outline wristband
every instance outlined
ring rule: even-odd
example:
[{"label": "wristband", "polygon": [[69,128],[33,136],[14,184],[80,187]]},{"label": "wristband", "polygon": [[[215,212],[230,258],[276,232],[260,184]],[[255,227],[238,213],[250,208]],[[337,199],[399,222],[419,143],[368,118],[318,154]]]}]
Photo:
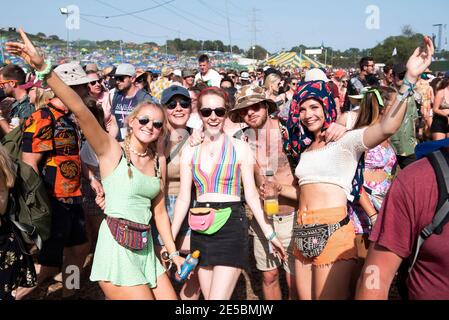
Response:
[{"label": "wristband", "polygon": [[44,70],[42,71],[40,71],[36,70],[35,73],[36,74],[36,78],[35,82],[40,81],[38,80],[42,81],[42,86],[45,87],[46,85],[46,77],[51,73],[52,69],[52,65],[50,60],[46,60],[45,62],[46,66]]},{"label": "wristband", "polygon": [[275,231],[273,231],[270,235],[266,236],[266,239],[270,242],[275,238],[276,238],[277,235]]},{"label": "wristband", "polygon": [[415,88],[416,84],[413,84],[408,80],[404,76],[403,83],[409,87],[409,91],[413,91]]},{"label": "wristband", "polygon": [[169,260],[173,260],[174,257],[179,256],[180,256],[180,255],[179,251],[176,251],[172,253],[169,255]]}]

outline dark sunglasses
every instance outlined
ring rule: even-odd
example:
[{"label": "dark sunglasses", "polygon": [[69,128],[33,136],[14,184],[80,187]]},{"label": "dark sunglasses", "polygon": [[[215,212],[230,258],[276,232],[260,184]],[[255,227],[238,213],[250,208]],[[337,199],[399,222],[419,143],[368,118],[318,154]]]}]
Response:
[{"label": "dark sunglasses", "polygon": [[144,126],[148,124],[151,121],[153,125],[153,127],[157,129],[161,129],[163,126],[163,122],[158,120],[150,120],[149,117],[145,116],[142,116],[137,118],[140,125]]},{"label": "dark sunglasses", "polygon": [[199,114],[200,113],[202,117],[210,117],[212,113],[213,111],[217,117],[224,117],[226,114],[226,109],[224,108],[218,108],[214,109],[208,108],[203,108],[199,110]]},{"label": "dark sunglasses", "polygon": [[296,86],[298,84],[296,82],[292,82],[291,84],[292,86]]},{"label": "dark sunglasses", "polygon": [[119,82],[124,82],[125,78],[130,78],[127,76],[115,76],[114,79]]},{"label": "dark sunglasses", "polygon": [[239,114],[242,116],[248,115],[247,114],[249,110],[253,110],[254,112],[258,112],[264,106],[259,103],[258,104],[250,106],[246,108],[242,109],[239,110]]},{"label": "dark sunglasses", "polygon": [[89,83],[92,87],[93,86],[97,84],[101,85],[100,81],[98,80],[94,81],[93,81]]},{"label": "dark sunglasses", "polygon": [[175,109],[177,107],[178,101],[180,102],[179,103],[183,109],[187,109],[190,108],[191,104],[192,103],[188,100],[173,100],[167,104],[167,108],[171,110]]}]

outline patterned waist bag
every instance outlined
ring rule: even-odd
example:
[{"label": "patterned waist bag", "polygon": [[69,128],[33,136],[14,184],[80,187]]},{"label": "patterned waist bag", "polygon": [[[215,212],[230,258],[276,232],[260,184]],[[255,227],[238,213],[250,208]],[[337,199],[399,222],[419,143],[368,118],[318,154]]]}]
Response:
[{"label": "patterned waist bag", "polygon": [[316,257],[320,255],[326,246],[329,239],[336,231],[350,222],[349,216],[346,216],[344,219],[337,223],[333,224],[312,224],[302,225],[296,224],[293,229],[293,236],[297,249],[302,253],[304,257],[311,259]]},{"label": "patterned waist bag", "polygon": [[123,219],[108,217],[106,219],[109,228],[115,240],[122,246],[128,249],[133,250],[141,250],[145,249],[148,244],[148,238],[150,235],[151,225],[140,224]]}]

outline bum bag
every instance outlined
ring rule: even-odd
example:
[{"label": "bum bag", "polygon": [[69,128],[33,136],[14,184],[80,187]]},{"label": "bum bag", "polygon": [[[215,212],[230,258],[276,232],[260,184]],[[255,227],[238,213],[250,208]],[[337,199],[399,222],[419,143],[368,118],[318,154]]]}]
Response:
[{"label": "bum bag", "polygon": [[315,224],[301,225],[297,224],[293,229],[293,235],[296,246],[298,250],[302,253],[304,257],[311,259],[316,257],[320,255],[326,246],[329,239],[332,235],[334,233],[342,227],[349,223],[350,219],[348,215],[344,219],[337,223],[333,224]]},{"label": "bum bag", "polygon": [[110,217],[107,217],[106,220],[109,228],[115,240],[122,246],[128,249],[135,250],[142,250],[147,247],[148,241],[149,232],[151,229],[151,225],[140,224],[123,219],[119,219]]},{"label": "bum bag", "polygon": [[188,221],[190,228],[196,232],[207,235],[211,235],[219,231],[226,223],[231,215],[233,209],[227,208],[217,210],[210,208],[192,208],[189,212],[189,216]]}]

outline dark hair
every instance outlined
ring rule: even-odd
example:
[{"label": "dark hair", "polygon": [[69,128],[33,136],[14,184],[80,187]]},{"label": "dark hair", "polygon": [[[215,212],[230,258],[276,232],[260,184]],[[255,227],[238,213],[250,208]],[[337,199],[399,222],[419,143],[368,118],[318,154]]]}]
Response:
[{"label": "dark hair", "polygon": [[25,84],[26,79],[26,75],[22,68],[18,66],[13,64],[9,64],[2,68],[0,72],[6,80],[16,80],[18,85],[22,85]]},{"label": "dark hair", "polygon": [[199,56],[198,61],[199,63],[208,62],[210,61],[208,55],[204,54],[203,54]]},{"label": "dark hair", "polygon": [[102,128],[106,131],[106,128],[104,122],[104,113],[103,108],[99,105],[98,105],[96,100],[95,99],[91,97],[86,97],[88,98],[83,99],[84,103],[94,116]]},{"label": "dark hair", "polygon": [[433,91],[435,95],[437,91],[440,84],[443,79],[437,77],[433,79],[430,83],[430,85],[433,90]]},{"label": "dark hair", "polygon": [[221,80],[221,84],[224,82],[229,82],[233,85],[231,86],[234,87],[234,83],[232,79],[230,77],[226,76]]},{"label": "dark hair", "polygon": [[443,78],[438,84],[436,87],[437,91],[443,90],[449,86],[449,78]]},{"label": "dark hair", "polygon": [[384,74],[388,74],[392,69],[393,71],[393,65],[389,64],[387,65],[385,65],[383,69]]},{"label": "dark hair", "polygon": [[182,84],[183,82],[183,78],[177,75],[173,75],[175,76],[172,76],[171,80],[174,82],[178,82]]},{"label": "dark hair", "polygon": [[359,64],[360,68],[360,70],[364,70],[362,69],[369,64],[369,61],[373,61],[375,60],[371,57],[364,57],[360,60]]}]

